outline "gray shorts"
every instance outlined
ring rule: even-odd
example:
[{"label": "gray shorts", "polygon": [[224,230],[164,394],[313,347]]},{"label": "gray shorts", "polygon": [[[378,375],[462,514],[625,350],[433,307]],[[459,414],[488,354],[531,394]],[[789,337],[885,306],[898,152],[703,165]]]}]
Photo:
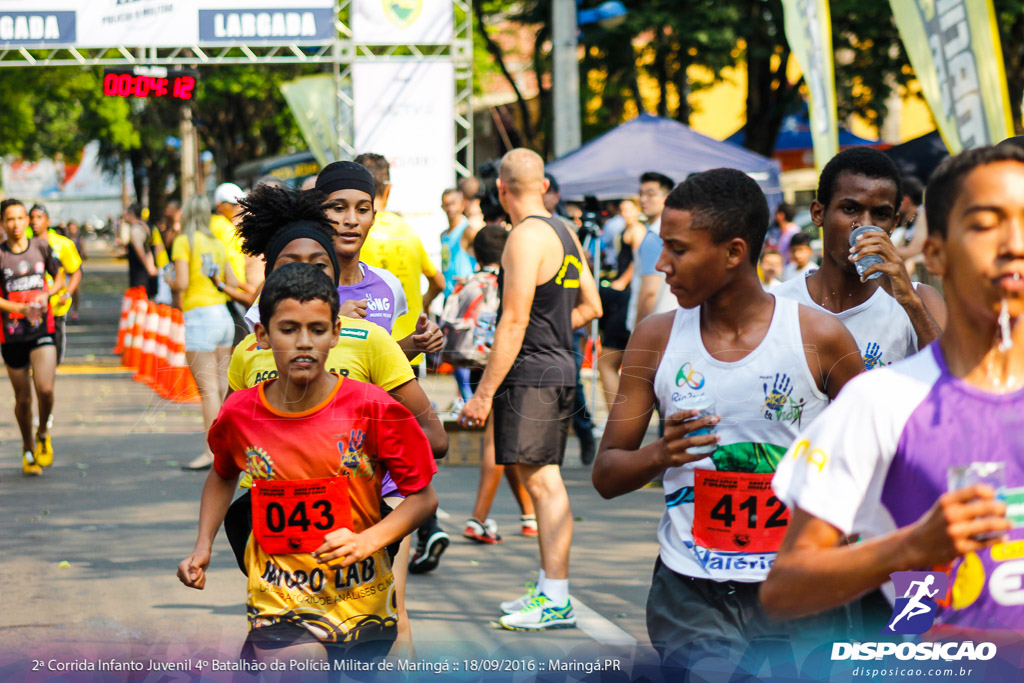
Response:
[{"label": "gray shorts", "polygon": [[540,387],[502,386],[495,396],[493,406],[495,445],[495,462],[500,465],[537,465],[562,464],[565,452],[568,430],[573,407],[575,387]]}]

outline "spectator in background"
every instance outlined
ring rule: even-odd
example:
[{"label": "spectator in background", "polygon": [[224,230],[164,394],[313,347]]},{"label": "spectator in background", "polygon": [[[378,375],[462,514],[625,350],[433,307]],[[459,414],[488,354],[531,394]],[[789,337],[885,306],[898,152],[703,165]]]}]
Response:
[{"label": "spectator in background", "polygon": [[[79,223],[75,221],[69,221],[67,226],[68,230],[68,237],[74,244],[79,254],[81,261],[87,260],[85,248],[85,236]],[[72,300],[72,308],[69,319],[73,322],[77,321],[79,316],[79,309],[83,291],[79,290]]]},{"label": "spectator in background", "polygon": [[607,216],[602,228],[601,234],[603,257],[602,270],[607,270],[616,264],[619,252],[620,238],[626,226],[626,220],[621,214],[621,202],[617,201],[604,202],[604,210]]},{"label": "spectator in background", "polygon": [[760,279],[763,287],[767,292],[783,282],[780,278],[784,270],[784,262],[780,253],[776,250],[772,248],[765,248],[762,252],[759,263],[760,271]]},{"label": "spectator in background", "polygon": [[897,252],[904,260],[909,274],[913,275],[918,264],[923,264],[923,254],[924,244],[927,238],[927,231],[922,210],[924,189],[921,182],[916,178],[912,176],[902,179],[903,197],[899,210],[900,225],[894,231],[892,238],[893,243],[897,248]]},{"label": "spectator in background", "polygon": [[818,266],[814,259],[814,253],[811,244],[812,238],[809,233],[799,232],[789,240],[789,263],[785,266],[782,279],[784,281],[804,276],[817,270]]},{"label": "spectator in background", "polygon": [[[195,195],[186,202],[182,214],[182,232],[172,244],[172,258],[175,270],[174,290],[180,294],[184,313],[186,358],[201,398],[205,434],[216,418],[228,388],[227,371],[234,338],[234,324],[227,307],[231,293],[237,294],[241,288],[224,243],[214,235],[210,225],[210,206],[204,195]],[[213,455],[208,446],[202,454],[182,468],[188,470],[206,470],[213,464]]]},{"label": "spectator in background", "polygon": [[[442,196],[442,208],[447,216],[448,228],[440,234],[442,269],[445,280],[444,298],[447,299],[456,285],[472,274],[476,268],[476,261],[471,253],[469,242],[477,231],[470,229],[468,220],[464,215],[465,201],[461,191],[456,188],[444,190]],[[461,401],[453,404],[452,412],[460,412],[464,401],[472,395],[472,389],[470,385],[470,369],[463,367],[454,368],[453,375],[457,383]]]},{"label": "spectator in background", "polygon": [[634,246],[635,252],[633,278],[631,285],[631,295],[626,325],[631,332],[647,315],[673,310],[677,307],[675,299],[671,294],[665,280],[665,275],[655,268],[662,251],[662,241],[659,234],[662,214],[666,198],[676,183],[666,175],[656,172],[647,172],[640,177],[640,208],[647,220],[646,233],[638,246]]},{"label": "spectator in background", "polygon": [[777,207],[774,216],[774,222],[768,233],[765,246],[774,248],[783,256],[785,261],[789,263],[789,244],[793,236],[800,232],[799,226],[792,221],[796,213],[794,207],[788,203],[782,202]]},{"label": "spectator in background", "polygon": [[140,287],[145,288],[148,298],[156,297],[158,286],[157,280],[158,272],[155,261],[155,245],[151,230],[141,218],[141,208],[137,203],[127,206],[122,215],[122,222],[127,225],[127,254],[129,270],[129,288]]},{"label": "spectator in background", "polygon": [[465,207],[463,212],[467,219],[471,228],[476,231],[485,226],[485,217],[482,210],[481,203],[481,184],[478,178],[474,176],[462,177],[458,182],[458,189],[462,192],[465,202]]}]

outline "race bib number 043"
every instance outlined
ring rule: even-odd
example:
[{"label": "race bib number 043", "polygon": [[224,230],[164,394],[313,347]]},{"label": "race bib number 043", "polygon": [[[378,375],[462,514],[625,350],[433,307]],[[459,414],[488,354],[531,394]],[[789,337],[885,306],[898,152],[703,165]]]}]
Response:
[{"label": "race bib number 043", "polygon": [[702,547],[723,551],[760,553],[777,551],[784,536],[789,519],[789,511],[771,490],[772,473],[739,473],[697,469],[695,473],[694,514],[692,533],[695,542]]},{"label": "race bib number 043", "polygon": [[253,480],[253,529],[256,540],[267,554],[309,553],[317,549],[322,543],[326,534],[339,528],[351,528],[351,518],[347,478],[330,478],[288,481]]}]

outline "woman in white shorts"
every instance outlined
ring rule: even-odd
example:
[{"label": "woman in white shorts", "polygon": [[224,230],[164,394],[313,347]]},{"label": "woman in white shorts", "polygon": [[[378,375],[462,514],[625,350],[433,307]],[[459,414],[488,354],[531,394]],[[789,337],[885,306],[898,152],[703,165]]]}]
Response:
[{"label": "woman in white shorts", "polygon": [[[217,416],[228,387],[227,374],[234,334],[234,326],[227,305],[238,286],[237,276],[229,264],[225,247],[209,229],[211,206],[204,196],[194,196],[184,204],[181,221],[182,233],[173,241],[171,257],[175,268],[173,289],[180,294],[184,314],[186,359],[201,396],[204,425],[207,431]],[[213,456],[208,448],[182,469],[203,470],[212,466]]]}]

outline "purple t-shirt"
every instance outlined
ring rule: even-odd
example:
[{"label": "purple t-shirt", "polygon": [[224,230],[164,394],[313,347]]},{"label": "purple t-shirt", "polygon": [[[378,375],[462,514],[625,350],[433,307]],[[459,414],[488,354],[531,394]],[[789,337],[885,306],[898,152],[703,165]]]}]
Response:
[{"label": "purple t-shirt", "polygon": [[[916,355],[885,368],[873,370],[852,380],[827,410],[797,440],[781,462],[773,480],[773,490],[789,506],[795,505],[850,535],[858,534],[866,540],[909,525],[921,518],[948,489],[947,479],[950,468],[978,462],[1004,463],[1008,516],[1024,526],[1024,390],[1002,394],[988,393],[952,375],[936,341]],[[940,607],[934,624],[977,629],[1024,630],[1024,527],[1012,528],[1008,541],[958,558],[950,569],[950,606]]]},{"label": "purple t-shirt", "polygon": [[404,290],[396,276],[385,270],[360,263],[364,278],[358,284],[338,287],[339,298],[341,302],[352,300],[358,301],[363,299],[367,301],[366,320],[378,324],[390,333],[395,320],[408,311]]}]

